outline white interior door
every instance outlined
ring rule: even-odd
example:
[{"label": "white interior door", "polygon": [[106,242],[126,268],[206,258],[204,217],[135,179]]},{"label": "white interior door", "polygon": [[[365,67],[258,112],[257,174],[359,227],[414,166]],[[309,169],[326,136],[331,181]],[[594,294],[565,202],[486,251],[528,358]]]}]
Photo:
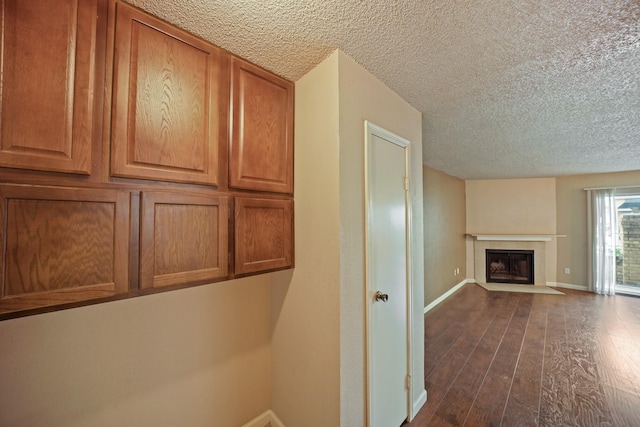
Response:
[{"label": "white interior door", "polygon": [[369,427],[399,427],[408,415],[408,308],[407,199],[407,161],[406,146],[400,138],[367,124],[367,224],[367,303],[368,315]]}]

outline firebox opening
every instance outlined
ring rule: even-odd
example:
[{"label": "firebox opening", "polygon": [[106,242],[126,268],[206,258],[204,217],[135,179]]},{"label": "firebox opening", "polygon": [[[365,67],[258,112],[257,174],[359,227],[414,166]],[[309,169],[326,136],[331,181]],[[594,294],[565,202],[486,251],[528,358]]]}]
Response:
[{"label": "firebox opening", "polygon": [[533,262],[534,251],[530,250],[502,250],[486,249],[486,279],[487,283],[509,283],[534,285],[534,266]]}]

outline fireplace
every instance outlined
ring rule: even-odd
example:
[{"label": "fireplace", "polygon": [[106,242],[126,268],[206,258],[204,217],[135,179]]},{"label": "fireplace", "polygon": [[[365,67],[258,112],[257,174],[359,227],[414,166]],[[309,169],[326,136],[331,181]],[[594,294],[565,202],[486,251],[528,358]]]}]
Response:
[{"label": "fireplace", "polygon": [[509,283],[533,285],[535,283],[534,278],[534,250],[496,249],[486,249],[486,283]]},{"label": "fireplace", "polygon": [[532,267],[532,281],[535,286],[547,286],[547,265],[548,249],[555,251],[555,245],[550,241],[556,236],[548,235],[506,235],[484,234],[471,235],[473,238],[473,255],[474,259],[473,268],[473,275],[475,280],[479,283],[487,283],[490,270],[490,263],[487,265],[486,254],[486,250],[505,251],[511,252],[520,251],[526,251],[535,252],[531,261]]}]

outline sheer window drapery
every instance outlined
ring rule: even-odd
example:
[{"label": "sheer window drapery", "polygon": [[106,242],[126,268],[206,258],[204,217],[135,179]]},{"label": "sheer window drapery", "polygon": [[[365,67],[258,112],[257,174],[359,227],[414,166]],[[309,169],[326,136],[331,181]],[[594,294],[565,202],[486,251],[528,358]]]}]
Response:
[{"label": "sheer window drapery", "polygon": [[596,293],[606,295],[615,295],[616,268],[615,257],[616,216],[615,189],[588,190],[589,216],[589,245],[590,253],[589,284],[590,290]]}]

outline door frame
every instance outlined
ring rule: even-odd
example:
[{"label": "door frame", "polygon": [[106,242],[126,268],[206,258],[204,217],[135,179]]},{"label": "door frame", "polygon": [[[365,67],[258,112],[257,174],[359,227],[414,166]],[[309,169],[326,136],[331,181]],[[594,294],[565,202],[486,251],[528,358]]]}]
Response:
[{"label": "door frame", "polygon": [[[640,197],[640,187],[636,186],[629,187],[625,186],[626,187],[616,187],[614,197],[616,200],[621,199],[631,199]],[[615,293],[618,294],[636,296],[636,297],[640,296],[640,287],[630,285],[626,285],[623,283],[618,283],[616,279],[615,284]],[[619,236],[619,232],[621,232],[621,225],[618,223],[615,228],[615,233],[614,240],[616,243],[616,250],[617,248],[617,243]],[[616,204],[616,218],[618,219],[620,216],[617,203]],[[619,268],[616,261],[615,270],[616,278]]]},{"label": "door frame", "polygon": [[365,119],[364,124],[365,137],[364,142],[364,164],[365,202],[365,313],[366,318],[365,322],[366,355],[365,359],[366,367],[366,412],[367,426],[371,426],[372,408],[371,400],[372,394],[371,385],[372,371],[371,373],[372,337],[371,319],[372,291],[370,281],[371,274],[370,263],[371,228],[369,174],[371,166],[369,161],[371,143],[374,135],[404,149],[405,169],[405,207],[406,229],[405,243],[406,247],[406,276],[407,338],[406,391],[407,413],[407,419],[410,420],[414,417],[412,400],[413,392],[413,381],[411,381],[411,375],[413,371],[412,354],[413,341],[412,306],[413,294],[412,290],[411,257],[411,237],[412,229],[411,200],[409,191],[410,163],[410,141],[399,136]]}]

